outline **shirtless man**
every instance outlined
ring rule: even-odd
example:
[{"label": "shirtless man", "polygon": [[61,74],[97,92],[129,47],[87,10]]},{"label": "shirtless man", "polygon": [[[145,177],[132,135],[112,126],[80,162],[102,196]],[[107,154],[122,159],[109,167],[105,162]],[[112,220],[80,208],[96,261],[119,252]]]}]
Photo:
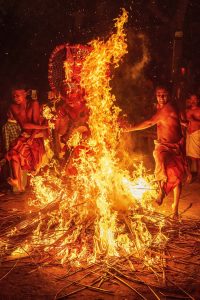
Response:
[{"label": "shirtless man", "polygon": [[186,118],[187,122],[186,125],[187,129],[186,134],[186,154],[189,158],[190,163],[194,162],[196,164],[197,172],[197,181],[200,182],[200,111],[199,100],[196,94],[192,94],[189,99],[189,106],[186,110]]},{"label": "shirtless man", "polygon": [[[155,161],[155,177],[159,184],[160,189],[159,194],[157,201],[158,204],[161,205],[165,196],[172,190],[174,194],[174,202],[172,206],[173,212],[173,217],[176,218],[178,217],[178,208],[181,191],[182,183],[183,176],[185,172],[185,161],[182,149],[184,145],[183,142],[181,127],[178,112],[170,102],[169,99],[169,93],[165,87],[160,86],[156,88],[156,96],[158,104],[157,107],[157,112],[149,119],[139,124],[132,126],[125,131],[134,131],[141,130],[157,125],[157,140],[155,140],[155,149],[153,153]],[[169,168],[171,169],[169,173]]]},{"label": "shirtless man", "polygon": [[44,152],[43,135],[44,131],[49,126],[40,124],[40,109],[39,104],[37,100],[26,100],[26,91],[22,88],[16,88],[12,92],[13,101],[9,109],[13,116],[19,124],[21,128],[22,133],[16,140],[11,149],[7,152],[6,157],[11,163],[12,172],[13,176],[8,179],[8,183],[12,185],[17,187],[20,192],[24,190],[24,188],[22,185],[22,169],[29,171],[36,171],[36,170],[40,163]]}]

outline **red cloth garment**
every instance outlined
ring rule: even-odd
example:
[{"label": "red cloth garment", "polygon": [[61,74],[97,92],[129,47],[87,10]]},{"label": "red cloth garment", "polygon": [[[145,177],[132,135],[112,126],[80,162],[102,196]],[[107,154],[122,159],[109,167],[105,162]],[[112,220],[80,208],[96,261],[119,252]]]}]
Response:
[{"label": "red cloth garment", "polygon": [[181,182],[182,182],[186,174],[187,168],[187,164],[185,155],[184,150],[184,142],[182,138],[178,143],[162,143],[158,141],[155,141],[155,149],[153,153],[155,161],[155,177],[157,181],[164,182],[163,188],[166,195],[172,190]]},{"label": "red cloth garment", "polygon": [[6,159],[10,161],[11,160],[19,161],[20,165],[23,170],[32,171],[37,171],[39,168],[41,164],[43,155],[44,155],[45,151],[43,138],[41,137],[30,137],[32,136],[25,134],[23,134],[19,136],[19,137],[15,142],[15,143],[12,148],[8,151],[6,155]]}]

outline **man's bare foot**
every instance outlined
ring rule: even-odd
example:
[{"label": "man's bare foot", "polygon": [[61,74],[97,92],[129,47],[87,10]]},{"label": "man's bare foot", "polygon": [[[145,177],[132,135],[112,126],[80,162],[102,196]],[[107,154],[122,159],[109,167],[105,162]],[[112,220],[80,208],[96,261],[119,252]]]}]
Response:
[{"label": "man's bare foot", "polygon": [[162,205],[163,201],[163,200],[166,195],[163,189],[160,189],[158,197],[156,200],[156,202],[159,206]]},{"label": "man's bare foot", "polygon": [[172,209],[173,213],[172,217],[174,220],[178,220],[179,217],[178,212],[178,208],[174,206],[176,205],[173,203],[172,205]]},{"label": "man's bare foot", "polygon": [[178,212],[174,212],[172,216],[173,221],[174,220],[178,220],[179,218]]},{"label": "man's bare foot", "polygon": [[7,182],[13,187],[17,187],[15,188],[19,189],[19,183],[17,179],[12,179],[14,178],[10,177],[7,179]]},{"label": "man's bare foot", "polygon": [[17,191],[13,191],[13,194],[16,195],[20,195],[25,193],[25,190],[19,190]]},{"label": "man's bare foot", "polygon": [[23,186],[19,186],[19,183],[17,179],[12,179],[14,178],[10,177],[7,179],[7,182],[13,187],[17,188],[16,194],[17,193],[21,193],[25,192],[25,188]]}]

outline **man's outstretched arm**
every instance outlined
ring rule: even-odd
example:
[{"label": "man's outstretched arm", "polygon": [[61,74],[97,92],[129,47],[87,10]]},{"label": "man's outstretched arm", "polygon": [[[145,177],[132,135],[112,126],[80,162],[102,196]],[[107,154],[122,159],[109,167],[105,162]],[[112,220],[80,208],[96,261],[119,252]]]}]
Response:
[{"label": "man's outstretched arm", "polygon": [[149,128],[157,124],[160,119],[161,114],[159,112],[157,113],[149,119],[142,122],[138,124],[131,126],[128,128],[124,129],[124,132],[128,132],[142,130]]}]

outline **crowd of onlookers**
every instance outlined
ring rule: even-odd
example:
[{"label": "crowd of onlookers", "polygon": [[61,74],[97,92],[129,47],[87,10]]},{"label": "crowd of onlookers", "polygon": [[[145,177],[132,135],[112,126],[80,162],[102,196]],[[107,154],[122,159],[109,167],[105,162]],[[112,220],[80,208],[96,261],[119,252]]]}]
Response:
[{"label": "crowd of onlookers", "polygon": [[[2,112],[7,115],[7,120],[1,130],[1,149],[0,166],[1,170],[0,177],[2,184],[4,182],[5,189],[10,190],[16,193],[20,193],[24,191],[27,184],[27,173],[37,174],[44,163],[49,158],[45,158],[47,150],[44,141],[50,137],[53,155],[58,161],[66,158],[67,148],[66,144],[71,134],[75,130],[79,130],[83,136],[88,136],[89,130],[87,123],[89,115],[89,111],[84,100],[82,92],[72,92],[63,96],[57,95],[52,90],[48,94],[48,100],[45,104],[41,104],[37,98],[37,91],[28,91],[23,87],[19,86],[14,88],[11,93],[12,100],[7,112]],[[200,114],[199,99],[196,94],[192,94],[187,98],[185,110],[180,113],[180,120],[182,127],[183,136],[185,137],[186,154],[190,166],[188,180],[190,183],[193,179],[200,181]],[[192,172],[196,172],[196,178],[192,177]]]}]

